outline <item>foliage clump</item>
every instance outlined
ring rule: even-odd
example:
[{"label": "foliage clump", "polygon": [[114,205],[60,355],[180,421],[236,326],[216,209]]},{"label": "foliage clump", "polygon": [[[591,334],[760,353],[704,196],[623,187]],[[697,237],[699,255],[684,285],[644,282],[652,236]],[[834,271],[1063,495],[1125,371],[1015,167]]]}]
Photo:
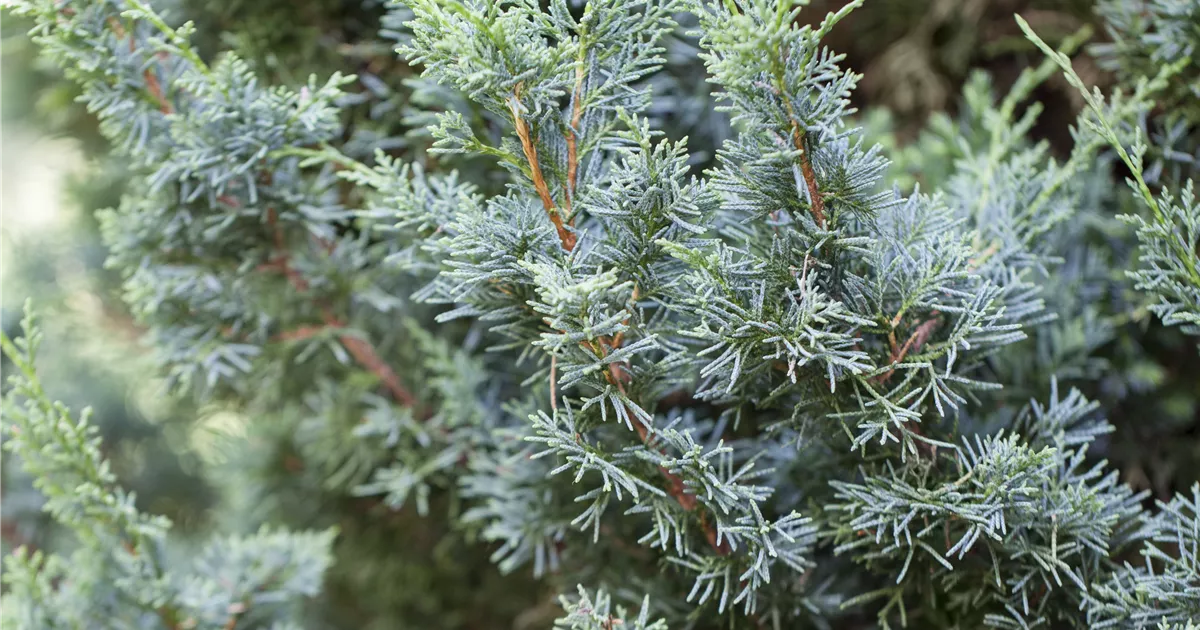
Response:
[{"label": "foliage clump", "polygon": [[[1154,25],[1138,31],[1110,1],[1102,13],[1126,39],[1106,51],[1128,86],[1107,96],[1086,87],[1069,62],[1082,36],[1049,47],[1017,18],[1046,61],[1025,69],[1003,96],[983,74],[969,81],[958,120],[940,116],[920,142],[940,149],[901,166],[922,185],[908,187],[870,133],[856,126],[851,98],[860,79],[824,41],[861,0],[813,21],[800,0],[407,1],[384,20],[401,56],[418,69],[404,122],[427,130],[395,143],[355,128],[353,77],[336,74],[295,88],[265,85],[257,65],[232,53],[206,58],[190,25],[173,26],[141,0],[20,1],[15,9],[35,20],[34,38],[83,90],[81,97],[135,175],[119,207],[101,215],[110,262],[176,393],[229,406],[251,419],[248,438],[218,477],[237,525],[338,522],[386,533],[400,517],[449,521],[436,563],[471,566],[463,550],[484,549],[500,572],[531,577],[553,598],[521,615],[566,629],[700,627],[1187,627],[1199,614],[1197,486],[1147,510],[1148,493],[1135,491],[1098,455],[1114,428],[1084,393],[1106,368],[1100,354],[1119,326],[1148,312],[1187,335],[1200,334],[1200,206],[1185,167],[1147,166],[1157,105],[1191,69],[1187,9],[1159,0]],[[272,622],[349,623],[332,587],[297,614],[328,568],[332,585],[358,594],[367,624],[397,623],[412,611],[389,608],[387,553],[366,547],[373,538],[272,529],[219,541],[184,564],[172,557],[163,521],[137,510],[105,469],[92,433],[46,399],[32,366],[37,330],[3,348],[15,365],[9,444],[49,497],[47,508],[86,543],[76,555],[97,579],[57,582],[62,561],[18,556],[7,607],[29,628],[100,618],[118,596],[136,603],[115,627],[257,627]],[[1041,106],[1023,104],[1059,70],[1085,95],[1069,151],[1058,155],[1033,135]],[[1080,223],[1122,203],[1137,235],[1137,265],[1124,280],[1079,246]],[[704,65],[720,135],[685,140],[665,101],[688,91],[679,69]],[[1072,289],[1125,282],[1122,301]],[[1110,169],[1113,154],[1131,176],[1131,196]],[[1156,144],[1164,165],[1188,161]],[[689,143],[717,149],[699,159]]]}]

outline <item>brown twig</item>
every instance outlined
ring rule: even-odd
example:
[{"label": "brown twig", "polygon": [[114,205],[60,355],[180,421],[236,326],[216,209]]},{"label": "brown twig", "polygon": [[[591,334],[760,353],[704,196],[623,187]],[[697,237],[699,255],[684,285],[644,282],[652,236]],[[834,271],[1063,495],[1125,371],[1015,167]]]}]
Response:
[{"label": "brown twig", "polygon": [[170,114],[174,111],[171,105],[164,95],[159,81],[157,77],[151,69],[144,70],[144,78],[146,82],[148,91],[159,103],[161,113],[166,114]]},{"label": "brown twig", "polygon": [[[159,105],[160,112],[164,114],[172,114],[175,110],[165,96],[160,82],[157,76],[151,68],[146,68],[143,72],[143,76],[146,83],[147,90]],[[110,17],[107,22],[119,39],[127,37],[127,31],[116,17]],[[129,49],[131,53],[136,51],[136,42],[131,34],[128,38]]]},{"label": "brown twig", "polygon": [[522,84],[518,84],[514,91],[514,97],[510,103],[510,110],[513,116],[515,129],[522,146],[525,157],[530,167],[531,179],[545,209],[558,234],[563,248],[568,251],[572,251],[576,243],[576,235],[568,229],[563,220],[562,214],[554,203],[540,166],[534,140],[527,124],[521,115],[519,102]]},{"label": "brown twig", "polygon": [[291,330],[285,331],[275,336],[273,340],[284,341],[295,341],[306,340],[316,336],[328,329],[323,326],[309,326],[305,325]]},{"label": "brown twig", "polygon": [[557,384],[557,355],[553,355],[551,358],[550,373],[550,392],[552,411],[557,413],[557,394],[556,390]]},{"label": "brown twig", "polygon": [[[806,131],[801,125],[796,115],[795,109],[790,99],[782,88],[785,82],[782,66],[777,65],[775,70],[776,86],[765,86],[782,100],[789,118],[791,129],[791,137],[793,146],[799,153],[800,167],[810,201],[810,210],[818,226],[824,230],[826,224],[826,218],[824,208],[824,198],[819,189],[815,173],[805,145]],[[789,51],[785,50],[781,53],[786,57]]]},{"label": "brown twig", "polygon": [[[361,366],[374,374],[397,402],[409,406],[416,406],[416,398],[403,384],[398,375],[379,355],[374,346],[367,341],[347,333],[341,333],[337,337],[340,343]],[[310,286],[306,279],[290,265],[290,257],[274,208],[267,208],[267,222],[272,231],[272,236],[277,256],[273,261],[260,265],[259,269],[276,271],[284,275],[296,290],[306,293]],[[308,338],[322,331],[323,327],[304,326],[300,328],[282,333],[280,338],[293,340]],[[345,324],[325,306],[321,306],[322,320],[327,328],[344,328]]]},{"label": "brown twig", "polygon": [[881,384],[886,382],[895,372],[895,366],[907,356],[909,352],[918,351],[928,340],[939,325],[938,312],[934,311],[931,318],[919,324],[903,345],[902,347],[898,347],[894,331],[888,334],[891,350],[889,364],[893,366],[886,372],[875,377],[875,382]]},{"label": "brown twig", "polygon": [[577,131],[580,124],[583,111],[582,104],[582,90],[585,74],[581,59],[576,68],[576,81],[573,93],[573,112],[569,132],[566,139],[567,145],[567,175],[565,204],[568,215],[572,215],[572,205],[576,183],[578,162],[577,151]]},{"label": "brown twig", "polygon": [[[688,491],[681,477],[660,466],[659,471],[667,479],[668,492],[680,505],[685,511],[692,512],[697,508],[698,502],[696,496]],[[717,531],[708,520],[706,513],[701,513],[699,520],[706,539],[715,551],[720,555],[727,555],[731,550],[726,540],[718,542]],[[622,368],[620,363],[611,363],[605,374],[606,379],[618,389],[623,396],[627,396],[625,385],[630,381],[629,373]],[[658,448],[652,445],[652,437],[646,427],[634,417],[632,423],[642,442],[650,448]],[[601,338],[600,353],[602,357],[607,355],[609,351],[618,348],[619,344],[614,342],[622,336],[618,334],[611,342]],[[630,416],[634,415],[627,405],[626,411]],[[636,300],[636,289],[634,295]]]},{"label": "brown twig", "polygon": [[[341,343],[360,365],[372,372],[377,376],[397,402],[409,406],[416,406],[416,400],[412,393],[405,387],[397,375],[392,369],[378,354],[374,347],[366,340],[346,334],[338,336]],[[339,325],[340,322],[326,320],[331,325]]]},{"label": "brown twig", "polygon": [[[818,226],[824,229],[826,225],[826,219],[824,209],[824,198],[818,187],[816,176],[804,144],[805,133],[792,115],[792,138],[794,147],[800,152],[799,160],[801,172],[807,188],[810,201],[810,209]],[[790,102],[787,102],[789,114],[792,110]]]}]

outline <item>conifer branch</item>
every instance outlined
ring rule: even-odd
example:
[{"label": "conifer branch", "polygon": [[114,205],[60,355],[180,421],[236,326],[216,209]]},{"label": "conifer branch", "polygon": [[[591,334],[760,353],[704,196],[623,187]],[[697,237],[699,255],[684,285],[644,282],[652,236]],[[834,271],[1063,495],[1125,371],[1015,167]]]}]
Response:
[{"label": "conifer branch", "polygon": [[[697,497],[688,490],[682,478],[659,465],[658,469],[667,482],[668,492],[686,512],[694,512],[698,505]],[[711,547],[720,555],[727,555],[731,551],[727,540],[718,541],[716,530],[708,520],[703,510],[699,515],[700,526]],[[616,387],[623,397],[628,397],[626,388],[630,381],[630,373],[621,367],[621,362],[610,363],[605,375],[608,381]],[[601,358],[605,357],[608,353],[621,347],[624,336],[624,329],[609,339],[601,338],[599,342]],[[634,428],[643,444],[662,453],[662,450],[652,444],[653,440],[648,428],[636,418],[633,422]],[[636,303],[638,298],[638,290],[635,285],[631,295],[631,302]],[[632,410],[627,408],[627,413],[632,417],[636,416]],[[621,324],[628,327],[628,318]]]},{"label": "conifer branch", "polygon": [[[658,469],[667,482],[667,491],[686,512],[695,512],[698,505],[697,497],[687,490],[682,478],[659,465]],[[701,529],[709,545],[720,555],[726,555],[730,553],[730,548],[727,540],[718,541],[716,530],[708,520],[705,512],[701,511],[698,517]],[[629,375],[614,362],[610,367],[608,375],[611,382],[616,386],[623,396],[626,395],[626,385]],[[633,424],[636,432],[641,440],[647,447],[662,451],[653,445],[653,438],[646,427],[639,421],[635,420]],[[632,409],[626,412],[633,416]]]}]

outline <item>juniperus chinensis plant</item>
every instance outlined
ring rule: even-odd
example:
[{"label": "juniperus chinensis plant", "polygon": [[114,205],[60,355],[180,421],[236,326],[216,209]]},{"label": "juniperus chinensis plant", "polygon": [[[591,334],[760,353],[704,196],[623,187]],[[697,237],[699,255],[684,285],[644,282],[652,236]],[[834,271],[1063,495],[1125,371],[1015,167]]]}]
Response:
[{"label": "juniperus chinensis plant", "polygon": [[[250,64],[231,54],[207,60],[193,47],[189,26],[175,28],[139,0],[62,3],[18,2],[37,21],[36,38],[84,89],[83,97],[139,176],[120,207],[104,214],[104,232],[130,304],[179,392],[231,406],[250,418],[251,440],[223,472],[234,522],[323,522],[367,510],[363,531],[387,531],[394,514],[451,520],[450,547],[485,550],[503,574],[533,576],[562,628],[1029,627],[1184,627],[1199,614],[1195,499],[1182,494],[1152,510],[1094,452],[1112,429],[1095,403],[1056,380],[1091,374],[1094,337],[1062,341],[1057,332],[1077,323],[1053,279],[1076,277],[1062,251],[1074,221],[1095,209],[1085,183],[1108,180],[1095,166],[1113,144],[1153,214],[1138,226],[1145,250],[1136,285],[1156,297],[1163,322],[1194,326],[1195,199],[1153,194],[1141,173],[1141,151],[1124,148],[1182,64],[1173,64],[1108,99],[1092,95],[1073,130],[1074,148],[1060,157],[1031,135],[1040,106],[1021,106],[1081,42],[1072,37],[998,96],[984,77],[971,82],[960,134],[923,186],[908,193],[890,180],[888,158],[853,123],[850,99],[859,78],[823,40],[862,0],[813,20],[801,0],[411,1],[388,16],[402,56],[423,72],[412,101],[432,105],[430,94],[457,95],[415,119],[430,122],[428,154],[379,150],[369,159],[344,124],[346,76],[310,80],[303,88],[266,87]],[[365,624],[403,624],[385,554],[364,558],[362,537],[342,533],[323,597],[310,603],[312,628],[349,624],[333,593],[356,588]],[[683,94],[682,77],[666,72],[667,46],[690,38],[704,67],[727,126],[701,143],[719,147],[709,167],[700,168],[652,88]],[[67,591],[47,585],[7,596],[22,606],[39,606]],[[497,612],[523,603],[511,595],[482,602]],[[234,616],[226,628],[259,623]]]}]

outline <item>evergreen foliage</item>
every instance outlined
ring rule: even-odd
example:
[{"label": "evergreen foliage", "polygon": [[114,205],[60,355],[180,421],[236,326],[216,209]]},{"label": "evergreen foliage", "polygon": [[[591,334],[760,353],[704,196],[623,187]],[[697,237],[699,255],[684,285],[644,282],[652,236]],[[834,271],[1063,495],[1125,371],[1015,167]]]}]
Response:
[{"label": "evergreen foliage", "polygon": [[15,627],[44,628],[94,627],[101,623],[112,628],[161,627],[227,628],[248,622],[281,629],[298,620],[296,600],[318,593],[334,532],[293,533],[263,529],[253,535],[215,539],[184,557],[169,548],[166,537],[169,520],[141,512],[133,505],[134,497],[119,487],[101,452],[88,409],[75,418],[67,407],[48,399],[33,364],[41,338],[31,313],[23,323],[24,335],[15,341],[0,333],[0,346],[16,372],[9,377],[10,390],[4,398],[6,449],[18,455],[46,499],[45,510],[79,537],[79,546],[67,557],[19,549],[6,560],[5,585],[9,589],[2,617]]},{"label": "evergreen foliage", "polygon": [[[1140,268],[1129,273],[1138,289],[1149,291],[1157,298],[1157,303],[1150,307],[1168,324],[1185,324],[1189,333],[1200,334],[1196,324],[1200,322],[1200,258],[1197,253],[1200,242],[1200,207],[1193,193],[1194,181],[1189,178],[1178,200],[1173,198],[1168,188],[1157,198],[1146,183],[1144,157],[1147,149],[1141,138],[1141,129],[1135,127],[1131,150],[1127,149],[1113,122],[1105,116],[1103,96],[1090,92],[1071,68],[1069,60],[1055,52],[1035,37],[1025,23],[1021,22],[1027,33],[1064,69],[1071,84],[1081,90],[1089,106],[1097,115],[1096,121],[1090,121],[1091,130],[1111,144],[1133,177],[1130,183],[1146,208],[1152,212],[1150,218],[1134,215],[1125,218],[1137,227],[1137,233],[1142,249],[1139,259]],[[1162,83],[1152,88],[1157,91],[1165,87],[1165,79],[1190,64],[1190,58],[1185,56],[1172,64],[1166,64],[1150,84],[1143,80],[1139,87]]]},{"label": "evergreen foliage", "polygon": [[1200,65],[1195,58],[1200,39],[1195,27],[1200,21],[1200,7],[1185,0],[1153,0],[1134,2],[1103,0],[1097,4],[1097,10],[1105,19],[1105,25],[1112,42],[1095,47],[1098,57],[1125,81],[1131,83],[1139,78],[1155,75],[1163,64],[1177,63],[1182,66],[1178,78],[1160,98],[1166,104],[1177,110],[1168,114],[1168,118],[1183,117],[1195,122],[1200,116],[1196,101],[1200,94]]},{"label": "evergreen foliage", "polygon": [[[1195,136],[1177,82],[1195,68],[1187,3],[1155,0],[1145,27],[1119,2],[1102,3],[1117,43],[1102,51],[1128,85],[1107,97],[1086,87],[1069,62],[1087,32],[1050,47],[1017,20],[1049,58],[1024,70],[1003,96],[982,73],[967,83],[959,117],[939,116],[898,164],[855,121],[851,97],[860,78],[824,40],[863,0],[813,20],[803,0],[511,0],[409,0],[382,20],[400,55],[422,73],[400,92],[378,85],[369,97],[346,92],[356,79],[336,73],[292,87],[270,85],[263,55],[207,54],[189,23],[176,27],[143,0],[18,0],[14,10],[35,20],[34,39],[68,76],[133,175],[119,207],[100,215],[110,263],[176,394],[230,406],[252,420],[245,440],[215,474],[231,530],[199,550],[174,550],[163,519],[136,509],[104,464],[93,429],[47,399],[32,366],[39,335],[33,323],[3,349],[18,371],[6,396],[7,443],[47,496],[46,510],[80,535],[67,580],[64,559],[17,553],[9,563],[5,613],[21,628],[103,622],[112,627],[375,627],[471,625],[469,606],[484,606],[483,624],[519,615],[530,626],[572,629],[697,627],[1192,628],[1200,613],[1200,484],[1151,508],[1099,455],[1114,428],[1082,391],[1109,369],[1101,351],[1143,307],[1185,334],[1200,334],[1200,211],[1186,153],[1156,142],[1161,128],[1182,144]],[[397,591],[407,573],[378,550],[432,538],[442,538],[437,564],[458,591],[490,578],[471,570],[482,551],[506,578],[479,603],[459,592],[438,609]],[[1123,199],[1108,149],[1131,174],[1138,264],[1117,300],[1112,256],[1082,247],[1080,235]],[[1087,100],[1061,156],[1033,135],[1041,106],[1025,104],[1060,68]],[[1183,122],[1153,116],[1161,98],[1182,101]],[[690,95],[720,113],[698,118],[681,104]],[[713,93],[688,85],[688,71],[702,66]],[[374,102],[368,123],[354,112]]]}]

